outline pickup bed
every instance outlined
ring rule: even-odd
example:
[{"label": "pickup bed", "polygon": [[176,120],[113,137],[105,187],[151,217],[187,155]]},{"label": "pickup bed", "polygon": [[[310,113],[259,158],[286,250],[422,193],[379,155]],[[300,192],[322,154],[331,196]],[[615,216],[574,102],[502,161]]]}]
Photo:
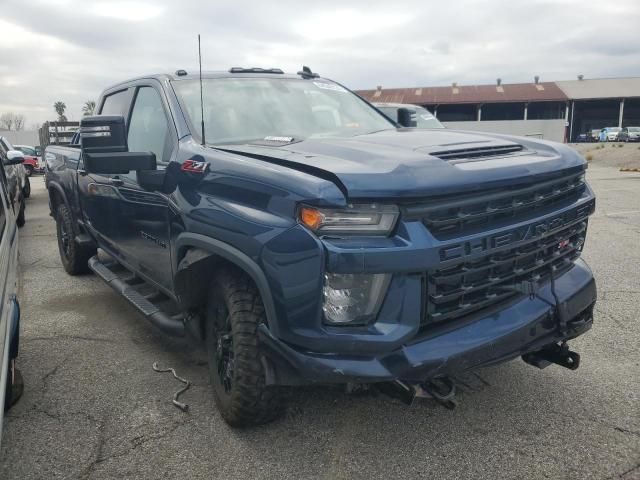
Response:
[{"label": "pickup bed", "polygon": [[575,369],[580,357],[565,342],[590,329],[597,292],[592,272],[580,257],[595,198],[585,179],[586,163],[577,152],[561,144],[489,134],[399,127],[351,91],[306,69],[294,76],[277,70],[237,69],[203,75],[201,88],[197,77],[183,71],[129,80],[105,90],[98,103],[100,115],[83,119],[78,145],[46,147],[46,179],[52,215],[56,221],[61,260],[69,274],[92,270],[161,330],[171,335],[188,335],[207,349],[215,401],[227,423],[238,426],[270,421],[282,411],[282,387],[307,384],[368,384],[408,400],[424,393],[450,406],[454,388],[451,378],[463,372],[519,357],[540,369],[552,363]]}]

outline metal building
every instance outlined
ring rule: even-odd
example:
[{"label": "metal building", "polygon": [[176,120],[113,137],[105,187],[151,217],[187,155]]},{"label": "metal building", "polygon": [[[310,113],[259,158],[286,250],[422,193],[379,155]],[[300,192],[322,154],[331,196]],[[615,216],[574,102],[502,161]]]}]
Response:
[{"label": "metal building", "polygon": [[531,136],[557,141],[575,140],[579,134],[606,127],[621,126],[640,126],[640,78],[585,79],[580,76],[576,81],[540,82],[537,76],[533,83],[503,84],[499,78],[495,85],[476,85],[460,86],[454,83],[449,87],[424,87],[366,90],[356,92],[369,101],[403,103],[422,105],[434,113],[440,121],[450,128]]}]

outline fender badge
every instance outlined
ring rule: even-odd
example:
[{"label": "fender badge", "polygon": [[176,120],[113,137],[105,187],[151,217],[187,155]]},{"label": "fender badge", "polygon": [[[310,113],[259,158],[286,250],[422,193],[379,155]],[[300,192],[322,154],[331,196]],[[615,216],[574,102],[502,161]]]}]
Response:
[{"label": "fender badge", "polygon": [[203,174],[206,173],[209,164],[206,162],[197,161],[189,159],[183,162],[180,169],[184,172]]}]

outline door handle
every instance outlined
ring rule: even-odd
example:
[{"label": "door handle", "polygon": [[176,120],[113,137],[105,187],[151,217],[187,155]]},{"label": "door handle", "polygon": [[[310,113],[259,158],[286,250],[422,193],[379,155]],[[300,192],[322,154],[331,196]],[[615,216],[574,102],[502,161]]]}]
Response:
[{"label": "door handle", "polygon": [[110,183],[115,186],[122,186],[124,182],[123,181],[123,180],[117,177],[115,177],[110,179]]}]

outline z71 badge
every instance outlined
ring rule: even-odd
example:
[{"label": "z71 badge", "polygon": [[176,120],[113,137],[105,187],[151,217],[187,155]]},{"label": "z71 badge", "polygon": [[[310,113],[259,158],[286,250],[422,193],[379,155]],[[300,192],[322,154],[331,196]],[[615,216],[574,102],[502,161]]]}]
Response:
[{"label": "z71 badge", "polygon": [[185,172],[202,174],[206,173],[209,163],[201,161],[197,161],[189,159],[190,160],[185,160],[180,169]]}]

